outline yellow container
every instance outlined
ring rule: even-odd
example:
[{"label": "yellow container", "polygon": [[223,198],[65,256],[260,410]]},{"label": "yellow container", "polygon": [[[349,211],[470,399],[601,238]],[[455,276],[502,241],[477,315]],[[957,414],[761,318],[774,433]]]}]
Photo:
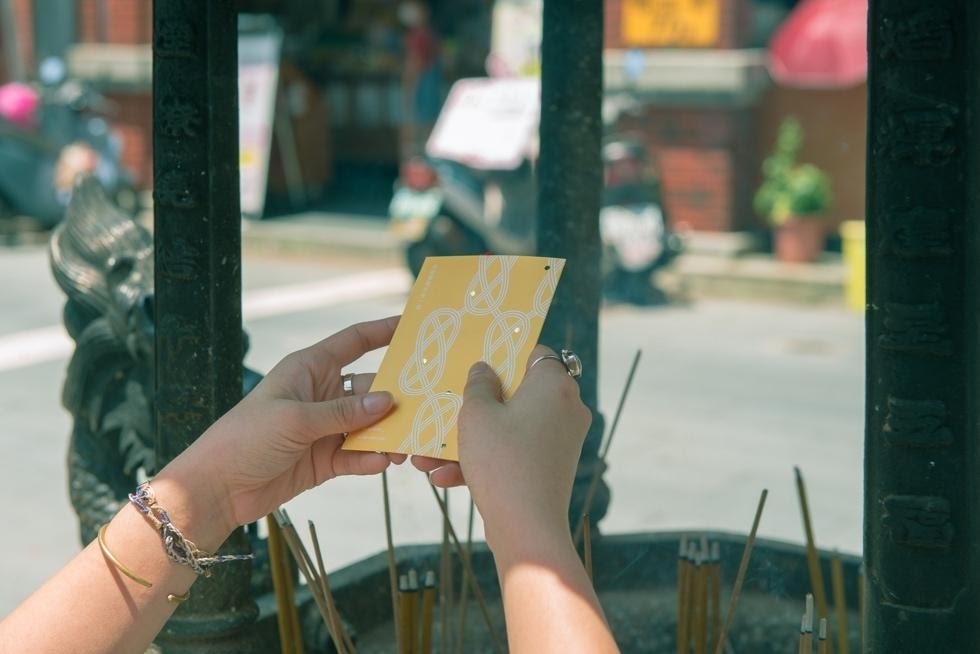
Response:
[{"label": "yellow container", "polygon": [[845,302],[847,307],[856,311],[864,311],[866,303],[866,248],[865,225],[864,221],[853,220],[843,222],[840,227],[840,232],[842,239],[842,255],[845,268],[845,281],[844,286]]}]

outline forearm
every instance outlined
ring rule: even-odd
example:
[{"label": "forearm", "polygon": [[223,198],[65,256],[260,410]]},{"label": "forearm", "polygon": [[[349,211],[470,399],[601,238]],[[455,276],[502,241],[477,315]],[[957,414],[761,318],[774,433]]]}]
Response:
[{"label": "forearm", "polygon": [[619,651],[612,636],[595,591],[569,538],[552,543],[526,543],[517,551],[502,551],[495,556],[502,592],[506,618],[509,649],[513,654],[536,653],[576,653],[601,654]]},{"label": "forearm", "polygon": [[[181,596],[188,591],[198,575],[188,566],[175,563],[166,555],[160,535],[133,505],[127,504],[110,522],[104,532],[105,545],[117,561],[152,586],[147,587],[128,577],[104,555],[96,539],[0,623],[0,651],[65,652],[144,652],[178,604],[167,599],[169,595]],[[182,533],[202,550],[214,551],[231,532],[224,518],[215,514],[215,507],[205,486],[188,477],[192,470],[164,470],[151,484],[159,502]]]}]

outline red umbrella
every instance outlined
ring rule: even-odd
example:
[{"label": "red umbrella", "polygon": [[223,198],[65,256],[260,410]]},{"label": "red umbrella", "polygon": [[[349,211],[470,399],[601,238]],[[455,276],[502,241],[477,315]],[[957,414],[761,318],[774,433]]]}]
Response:
[{"label": "red umbrella", "polygon": [[867,75],[867,26],[868,0],[802,0],[790,13],[774,34],[769,46],[769,70],[778,83],[788,86],[814,88],[834,88],[851,86],[863,82]]}]

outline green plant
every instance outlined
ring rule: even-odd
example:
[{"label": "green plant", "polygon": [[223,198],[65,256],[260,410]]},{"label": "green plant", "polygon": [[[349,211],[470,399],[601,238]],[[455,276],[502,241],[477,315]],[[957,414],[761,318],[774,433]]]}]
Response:
[{"label": "green plant", "polygon": [[763,180],[754,197],[753,204],[754,210],[774,225],[783,224],[792,217],[818,217],[825,211],[832,201],[830,181],[826,174],[814,164],[797,162],[797,158],[804,136],[802,127],[795,117],[787,117],[780,125],[773,152],[764,161],[762,166]]}]

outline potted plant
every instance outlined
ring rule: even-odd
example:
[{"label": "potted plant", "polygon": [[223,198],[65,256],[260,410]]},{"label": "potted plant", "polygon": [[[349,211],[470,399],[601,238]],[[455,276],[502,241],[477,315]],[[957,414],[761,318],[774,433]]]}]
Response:
[{"label": "potted plant", "polygon": [[797,162],[797,157],[803,142],[803,130],[796,117],[787,117],[780,125],[773,152],[764,161],[762,166],[763,180],[754,197],[754,209],[769,222],[774,231],[774,247],[777,259],[785,261],[802,262],[815,260],[823,249],[825,237],[825,212],[832,200],[829,177],[814,164]]}]

